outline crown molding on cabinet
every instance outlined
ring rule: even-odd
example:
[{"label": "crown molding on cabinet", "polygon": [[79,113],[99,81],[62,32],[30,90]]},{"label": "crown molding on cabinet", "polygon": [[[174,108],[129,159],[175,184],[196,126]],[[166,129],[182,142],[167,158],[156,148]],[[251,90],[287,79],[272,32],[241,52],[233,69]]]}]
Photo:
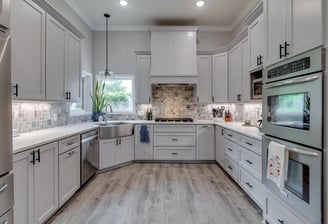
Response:
[{"label": "crown molding on cabinet", "polygon": [[33,2],[34,2],[42,8],[49,14],[57,20],[75,35],[79,38],[81,39],[85,39],[85,35],[78,29],[69,21],[51,4],[46,0],[33,0]]}]

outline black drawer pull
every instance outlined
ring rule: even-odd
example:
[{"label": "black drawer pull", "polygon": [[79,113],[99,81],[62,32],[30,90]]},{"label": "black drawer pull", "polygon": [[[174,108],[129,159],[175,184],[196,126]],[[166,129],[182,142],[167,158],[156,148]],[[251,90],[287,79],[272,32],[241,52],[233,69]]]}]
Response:
[{"label": "black drawer pull", "polygon": [[173,141],[178,141],[178,139],[170,139]]},{"label": "black drawer pull", "polygon": [[170,153],[173,155],[178,155],[178,153]]},{"label": "black drawer pull", "polygon": [[232,168],[229,164],[228,168],[231,170],[233,170],[233,166]]},{"label": "black drawer pull", "polygon": [[230,134],[228,134],[229,137],[234,137]]},{"label": "black drawer pull", "polygon": [[252,165],[254,163],[249,160],[245,160],[248,164]]},{"label": "black drawer pull", "polygon": [[233,150],[231,148],[227,148],[228,150],[232,152]]},{"label": "black drawer pull", "polygon": [[246,184],[249,188],[253,189],[253,186],[248,182],[246,182]]},{"label": "black drawer pull", "polygon": [[32,161],[30,161],[34,166],[35,164],[35,152],[34,149],[32,153],[30,153],[32,156]]},{"label": "black drawer pull", "polygon": [[251,146],[253,146],[253,144],[249,142],[244,142],[248,145]]},{"label": "black drawer pull", "polygon": [[73,140],[72,142],[67,143],[68,146],[70,146],[74,144]]},{"label": "black drawer pull", "polygon": [[284,220],[278,219],[278,222],[282,224],[286,223],[283,221]]}]

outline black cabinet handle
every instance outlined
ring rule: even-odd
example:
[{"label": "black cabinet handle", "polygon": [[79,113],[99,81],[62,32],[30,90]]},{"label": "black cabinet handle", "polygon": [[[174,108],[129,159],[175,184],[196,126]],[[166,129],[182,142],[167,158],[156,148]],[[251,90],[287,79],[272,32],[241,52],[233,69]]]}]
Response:
[{"label": "black cabinet handle", "polygon": [[279,57],[280,59],[285,56],[282,54],[282,50],[284,49],[284,46],[280,44],[279,47]]},{"label": "black cabinet handle", "polygon": [[228,150],[232,152],[233,150],[231,148],[227,148]]},{"label": "black cabinet handle", "polygon": [[119,140],[119,144],[121,145],[121,137]]},{"label": "black cabinet handle", "polygon": [[287,41],[285,41],[284,46],[284,52],[285,50],[284,54],[286,54],[283,56],[287,57],[289,54],[289,52],[287,52],[287,47],[291,46],[289,45],[291,44],[287,43]]},{"label": "black cabinet handle", "polygon": [[221,129],[221,136],[225,135],[224,134],[224,129]]},{"label": "black cabinet handle", "polygon": [[171,139],[171,141],[178,141],[178,139]]},{"label": "black cabinet handle", "polygon": [[253,186],[248,182],[246,182],[246,184],[249,188],[253,189]]},{"label": "black cabinet handle", "polygon": [[245,142],[247,145],[252,146],[253,144],[249,142]]},{"label": "black cabinet handle", "polygon": [[37,150],[38,158],[36,158],[36,162],[37,160],[40,164],[40,149]]},{"label": "black cabinet handle", "polygon": [[116,145],[118,145],[118,139],[116,139]]},{"label": "black cabinet handle", "polygon": [[173,155],[178,155],[178,153],[170,153]]},{"label": "black cabinet handle", "polygon": [[230,165],[227,167],[231,170],[233,170],[233,169]]},{"label": "black cabinet handle", "polygon": [[68,100],[69,100],[69,92],[67,92],[69,91],[65,92],[65,99]]},{"label": "black cabinet handle", "polygon": [[150,97],[149,95],[148,102],[150,103],[151,100]]},{"label": "black cabinet handle", "polygon": [[252,165],[254,163],[249,160],[245,160],[248,164]]},{"label": "black cabinet handle", "polygon": [[286,223],[283,221],[284,220],[278,219],[278,222],[282,224]]},{"label": "black cabinet handle", "polygon": [[260,64],[259,59],[260,59],[258,55],[257,58],[257,66],[261,65]]},{"label": "black cabinet handle", "polygon": [[232,137],[232,135],[230,134],[227,135],[230,137]]},{"label": "black cabinet handle", "polygon": [[263,60],[263,56],[261,54],[259,57],[259,65],[262,65],[263,63],[262,58]]},{"label": "black cabinet handle", "polygon": [[237,94],[237,101],[241,101],[241,94]]},{"label": "black cabinet handle", "polygon": [[68,93],[69,97],[69,100],[71,100],[71,92]]},{"label": "black cabinet handle", "polygon": [[13,95],[16,97],[18,97],[18,84],[15,84],[14,87],[15,91]]},{"label": "black cabinet handle", "polygon": [[30,161],[34,166],[35,164],[35,152],[34,149],[32,153],[30,153],[32,156],[32,161]]},{"label": "black cabinet handle", "polygon": [[197,102],[199,102],[199,96],[197,96]]}]

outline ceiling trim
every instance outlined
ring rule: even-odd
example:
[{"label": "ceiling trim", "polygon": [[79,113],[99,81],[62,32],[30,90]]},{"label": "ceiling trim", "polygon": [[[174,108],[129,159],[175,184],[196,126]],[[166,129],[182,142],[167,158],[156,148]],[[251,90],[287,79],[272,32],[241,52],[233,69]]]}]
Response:
[{"label": "ceiling trim", "polygon": [[91,21],[81,9],[74,1],[70,0],[65,0],[65,1],[76,13],[93,31],[94,24]]},{"label": "ceiling trim", "polygon": [[[108,30],[111,31],[149,31],[152,26],[109,26]],[[199,26],[199,31],[208,32],[231,32],[232,30],[231,26]],[[100,25],[102,26],[94,26],[93,25],[92,30],[97,31],[104,31],[106,30],[106,26],[104,25]]]}]

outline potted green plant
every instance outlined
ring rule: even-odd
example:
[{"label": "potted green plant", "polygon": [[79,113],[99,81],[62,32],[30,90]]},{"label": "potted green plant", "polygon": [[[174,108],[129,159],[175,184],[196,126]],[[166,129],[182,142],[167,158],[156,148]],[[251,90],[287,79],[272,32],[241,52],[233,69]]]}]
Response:
[{"label": "potted green plant", "polygon": [[107,102],[107,101],[104,90],[105,88],[105,84],[104,82],[101,86],[97,80],[96,85],[92,95],[90,92],[90,94],[92,101],[93,108],[92,115],[92,119],[93,121],[97,121],[99,120],[99,116],[103,116],[104,118],[105,114],[104,109],[106,108]]}]

